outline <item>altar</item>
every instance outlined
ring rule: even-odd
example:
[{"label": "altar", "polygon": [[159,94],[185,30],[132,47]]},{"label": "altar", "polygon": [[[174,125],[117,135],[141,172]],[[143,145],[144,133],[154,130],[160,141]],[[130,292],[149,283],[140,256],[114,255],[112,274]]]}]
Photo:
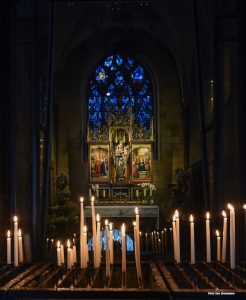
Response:
[{"label": "altar", "polygon": [[[134,206],[126,205],[116,205],[112,206],[95,206],[96,213],[98,213],[99,214],[101,218],[110,218],[108,219],[117,218],[135,218],[136,214],[135,216]],[[146,205],[142,206],[138,206],[139,211],[139,215],[140,213],[142,219],[149,218],[154,218],[155,220],[155,225],[156,229],[159,229],[159,207],[155,205]],[[85,218],[91,218],[91,206],[86,206],[85,209]]]}]

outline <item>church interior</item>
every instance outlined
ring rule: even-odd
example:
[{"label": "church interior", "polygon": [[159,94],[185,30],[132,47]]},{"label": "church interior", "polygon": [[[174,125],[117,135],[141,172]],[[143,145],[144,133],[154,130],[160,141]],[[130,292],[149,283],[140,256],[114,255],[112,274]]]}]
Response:
[{"label": "church interior", "polygon": [[243,299],[246,295],[246,143],[244,130],[246,123],[245,85],[246,79],[246,0],[121,0],[117,1],[95,0],[2,0],[1,5],[1,84],[0,135],[3,142],[0,151],[0,299],[132,299],[213,299],[232,298]]}]

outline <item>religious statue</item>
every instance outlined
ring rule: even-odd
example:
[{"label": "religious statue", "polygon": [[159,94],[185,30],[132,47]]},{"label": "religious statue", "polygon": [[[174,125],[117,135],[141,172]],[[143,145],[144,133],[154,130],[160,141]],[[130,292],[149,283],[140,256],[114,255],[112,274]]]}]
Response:
[{"label": "religious statue", "polygon": [[122,139],[119,139],[118,143],[115,143],[113,155],[113,159],[116,172],[116,179],[120,181],[123,181],[125,178],[125,174],[127,166],[127,163],[129,155],[129,145],[125,144]]}]

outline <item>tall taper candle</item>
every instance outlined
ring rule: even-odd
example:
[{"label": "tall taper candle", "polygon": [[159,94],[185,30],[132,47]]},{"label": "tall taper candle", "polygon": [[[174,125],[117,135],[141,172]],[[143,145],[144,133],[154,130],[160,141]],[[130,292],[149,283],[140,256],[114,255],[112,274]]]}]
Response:
[{"label": "tall taper candle", "polygon": [[84,250],[83,241],[83,237],[84,221],[84,209],[83,205],[84,199],[83,197],[80,197],[80,264],[81,268],[84,268],[82,261],[83,261],[83,256],[85,255]]},{"label": "tall taper candle", "polygon": [[139,226],[140,228],[139,214],[138,207],[135,208],[136,218],[136,243],[137,253],[138,259],[137,259],[139,271],[139,275],[141,278],[141,264],[140,247],[140,235]]},{"label": "tall taper candle", "polygon": [[174,259],[177,263],[177,234],[176,227],[175,216],[174,214],[172,223],[173,229],[172,227],[173,237],[173,245],[174,255]]},{"label": "tall taper candle", "polygon": [[96,219],[94,203],[94,196],[92,196],[91,198],[91,202],[92,218],[92,222],[93,238],[93,251],[94,249],[93,253],[94,263],[94,268],[97,268],[97,261],[96,263],[97,258],[97,254],[96,239]]},{"label": "tall taper candle", "polygon": [[83,229],[83,253],[84,253],[82,261],[82,267],[83,269],[87,267],[88,259],[88,254],[87,239],[87,229],[86,224]]},{"label": "tall taper candle", "polygon": [[113,242],[113,232],[112,225],[114,224],[110,223],[109,224],[109,243],[110,247],[109,245],[110,260],[110,264],[113,264],[114,262],[114,257]]},{"label": "tall taper candle", "polygon": [[61,266],[61,246],[60,248],[61,244],[60,246],[60,241],[58,241],[57,244],[57,266]]},{"label": "tall taper candle", "polygon": [[139,267],[138,258],[137,241],[136,243],[137,239],[137,232],[136,223],[134,220],[133,224],[134,228],[134,245],[135,261],[136,265],[137,277],[140,278],[140,272]]},{"label": "tall taper candle", "polygon": [[100,238],[101,233],[100,222],[100,215],[98,214],[96,215],[97,225],[97,268],[100,267],[101,261],[101,253]]},{"label": "tall taper candle", "polygon": [[208,211],[206,214],[206,259],[207,263],[211,263],[211,244],[210,227],[210,215]]},{"label": "tall taper candle", "polygon": [[176,227],[177,237],[176,236],[177,242],[177,263],[180,263],[180,233],[179,218],[179,214],[177,209],[175,212],[176,221],[175,219],[176,223]]},{"label": "tall taper candle", "polygon": [[217,261],[220,261],[221,257],[221,250],[220,239],[220,235],[218,230],[216,230],[217,244]]},{"label": "tall taper candle", "polygon": [[145,251],[148,252],[148,234],[146,231],[145,236]]},{"label": "tall taper candle", "polygon": [[110,263],[109,248],[109,234],[108,221],[106,218],[105,222],[105,226],[106,240],[106,278],[109,278],[110,276]]},{"label": "tall taper candle", "polygon": [[230,209],[230,265],[231,269],[235,269],[235,214],[234,207],[230,204],[228,204],[228,208]]},{"label": "tall taper candle", "polygon": [[[246,236],[246,203],[245,205],[244,203],[243,208],[245,212],[245,216],[244,227],[244,236]],[[246,238],[245,241],[245,245],[244,243],[245,249],[244,248],[245,253],[244,260],[246,260]]]},{"label": "tall taper candle", "polygon": [[167,253],[167,230],[168,229],[164,228],[165,240],[165,250]]},{"label": "tall taper candle", "polygon": [[19,263],[23,263],[23,242],[21,230],[22,229],[18,229],[18,249]]},{"label": "tall taper candle", "polygon": [[223,233],[222,250],[222,263],[225,263],[226,261],[226,256],[227,240],[227,216],[225,211],[223,209],[222,214],[224,218],[223,219]]},{"label": "tall taper candle", "polygon": [[67,245],[67,269],[71,269],[72,264],[71,263],[71,250],[70,245],[70,241],[68,238]]},{"label": "tall taper candle", "polygon": [[76,245],[76,241],[74,238],[73,243],[73,250],[72,248],[73,256],[73,264],[76,264],[77,262],[77,252]]},{"label": "tall taper candle", "polygon": [[194,228],[194,220],[193,215],[190,215],[190,246],[191,264],[195,264],[195,245]]},{"label": "tall taper candle", "polygon": [[126,248],[125,233],[125,225],[123,222],[121,230],[122,232],[122,272],[126,272]]},{"label": "tall taper candle", "polygon": [[9,229],[7,232],[7,264],[11,264],[11,233]]},{"label": "tall taper candle", "polygon": [[14,216],[14,266],[17,267],[18,265],[18,217],[16,216]]},{"label": "tall taper candle", "polygon": [[60,250],[61,256],[61,264],[65,264],[64,250],[64,246],[62,243],[60,247],[61,248],[61,252]]}]

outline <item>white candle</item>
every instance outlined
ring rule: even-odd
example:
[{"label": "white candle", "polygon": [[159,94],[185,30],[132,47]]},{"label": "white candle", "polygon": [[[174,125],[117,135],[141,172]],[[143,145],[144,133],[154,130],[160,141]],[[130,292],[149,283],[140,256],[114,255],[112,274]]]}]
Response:
[{"label": "white candle", "polygon": [[144,197],[146,197],[146,189],[144,189],[143,192]]},{"label": "white candle", "polygon": [[122,272],[126,272],[126,248],[125,233],[125,226],[124,222],[121,229],[122,233]]},{"label": "white candle", "polygon": [[218,230],[216,230],[217,242],[217,261],[220,261],[221,259],[221,250],[220,239],[220,235]]},{"label": "white candle", "polygon": [[147,253],[148,251],[148,233],[145,233],[145,249]]},{"label": "white candle", "polygon": [[228,208],[230,209],[230,265],[231,269],[235,269],[235,214],[234,207],[230,204],[228,204]]},{"label": "white candle", "polygon": [[97,268],[100,267],[101,261],[101,253],[100,238],[101,231],[100,224],[100,215],[98,214],[96,215],[97,225]]},{"label": "white candle", "polygon": [[176,235],[177,243],[177,255],[176,253],[177,257],[177,263],[180,263],[180,235],[179,220],[179,214],[177,209],[175,212],[175,214],[176,220],[175,218],[176,223],[176,227],[177,237]]},{"label": "white candle", "polygon": [[190,215],[190,246],[191,264],[195,264],[195,245],[194,228],[194,220],[193,215]]},{"label": "white candle", "polygon": [[106,190],[103,190],[103,198],[107,197],[106,196]]},{"label": "white candle", "polygon": [[153,232],[151,232],[151,238],[152,248],[152,252],[154,252],[154,239]]},{"label": "white candle", "polygon": [[87,239],[87,228],[88,227],[84,226],[83,231],[83,252],[84,254],[82,258],[82,266],[81,266],[83,269],[86,268],[88,261],[88,254]]},{"label": "white candle", "polygon": [[109,234],[108,221],[106,218],[105,222],[105,226],[106,240],[106,278],[109,278],[110,276],[110,263],[109,248]]},{"label": "white candle", "polygon": [[73,246],[73,264],[76,264],[77,262],[77,251],[75,243]]},{"label": "white candle", "polygon": [[136,195],[137,199],[139,196],[139,192],[140,191],[136,190]]},{"label": "white candle", "polygon": [[164,228],[165,238],[165,249],[167,253],[167,230],[168,229]]},{"label": "white candle", "polygon": [[18,220],[17,216],[14,216],[14,266],[17,267],[18,265]]},{"label": "white candle", "polygon": [[11,264],[11,233],[9,229],[7,232],[7,264]]},{"label": "white candle", "polygon": [[[83,267],[83,262],[82,264],[83,258],[84,254],[85,255],[84,251],[83,240],[83,236],[84,220],[84,209],[83,205],[84,199],[83,197],[80,197],[80,265],[82,269]],[[89,190],[90,192],[92,191],[90,190]]]},{"label": "white candle", "polygon": [[137,277],[140,278],[140,273],[138,259],[137,243],[136,240],[137,242],[137,232],[136,223],[134,220],[133,224],[134,228],[134,247],[135,257],[136,269],[137,273]]},{"label": "white candle", "polygon": [[139,229],[140,225],[139,214],[138,207],[135,208],[136,218],[136,244],[137,256],[137,260],[139,272],[139,277],[141,277],[141,265],[140,260],[141,262],[140,251],[140,231]]},{"label": "white candle", "polygon": [[114,262],[114,258],[113,243],[113,236],[112,225],[114,224],[110,223],[109,224],[109,246],[110,260],[110,264],[113,264]]},{"label": "white candle", "polygon": [[70,241],[68,238],[67,245],[67,269],[71,269],[72,266],[71,261],[71,250],[70,245]]},{"label": "white candle", "polygon": [[18,232],[18,251],[19,263],[23,263],[23,243],[21,229],[19,229]]},{"label": "white candle", "polygon": [[223,233],[222,250],[222,263],[225,263],[226,261],[226,254],[227,238],[227,216],[225,211],[223,209],[222,214],[224,218],[223,223]]},{"label": "white candle", "polygon": [[58,241],[57,244],[57,266],[61,266],[61,248],[60,241]]},{"label": "white candle", "polygon": [[61,260],[61,264],[64,264],[65,263],[64,252],[64,246],[62,243],[60,247],[61,248],[60,252]]},{"label": "white candle", "polygon": [[91,202],[92,218],[92,222],[93,238],[93,252],[94,264],[94,268],[97,268],[97,264],[96,259],[97,261],[97,256],[96,239],[96,219],[94,203],[94,196],[92,196],[91,198]]},{"label": "white candle", "polygon": [[210,215],[208,211],[206,214],[206,257],[207,263],[211,263],[211,244],[210,227]]},{"label": "white candle", "polygon": [[176,229],[175,214],[173,217],[172,225],[173,229],[172,227],[173,237],[173,244],[174,256],[174,260],[177,261],[177,235],[176,237],[177,233]]}]

